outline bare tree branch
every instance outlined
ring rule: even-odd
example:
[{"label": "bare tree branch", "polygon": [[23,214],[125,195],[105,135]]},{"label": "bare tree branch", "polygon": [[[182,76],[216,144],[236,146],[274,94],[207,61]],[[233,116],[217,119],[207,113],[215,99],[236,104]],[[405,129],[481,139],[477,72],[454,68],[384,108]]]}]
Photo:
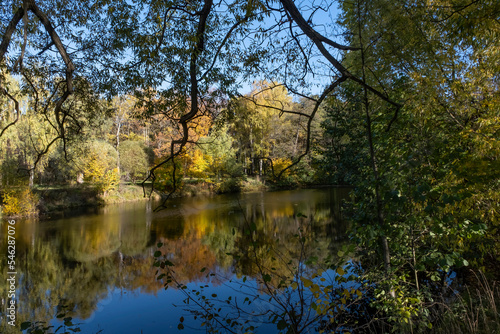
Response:
[{"label": "bare tree branch", "polygon": [[342,45],[333,41],[322,35],[312,28],[310,24],[305,20],[292,0],[279,0],[282,4],[286,11],[293,19],[305,34],[314,41],[318,41],[329,45],[337,49],[346,51],[351,50],[359,50],[359,48],[350,46]]},{"label": "bare tree branch", "polygon": [[11,99],[14,103],[14,107],[16,111],[16,117],[14,121],[10,123],[5,127],[4,127],[0,133],[0,137],[2,137],[2,136],[7,129],[11,126],[15,125],[19,119],[20,117],[20,112],[19,103],[13,96],[9,94],[5,88],[1,87],[0,86],[0,91]]},{"label": "bare tree branch", "polygon": [[391,104],[397,108],[401,108],[402,105],[392,100],[385,94],[379,91],[351,73],[327,50],[323,43],[325,43],[335,47],[340,50],[348,50],[355,51],[360,49],[358,48],[347,47],[340,45],[335,46],[314,30],[305,20],[292,0],[279,0],[285,9],[303,32],[310,38],[325,58],[332,64],[335,69],[341,73],[341,76],[354,81],[367,89],[371,92],[378,96],[383,100]]},{"label": "bare tree branch", "polygon": [[21,49],[21,53],[19,57],[13,67],[14,70],[17,71],[17,67],[21,72],[23,65],[23,61],[26,49],[27,44],[28,26],[28,17],[27,4],[25,1],[23,4],[24,10],[23,21],[24,25],[23,30],[23,43]]},{"label": "bare tree branch", "polygon": [[311,126],[315,116],[321,104],[327,96],[333,92],[340,84],[348,79],[346,76],[342,76],[326,88],[318,99],[310,116],[307,124],[307,132],[306,147],[303,153],[297,157],[297,159],[291,164],[285,168],[279,173],[277,178],[279,179],[285,171],[296,165],[300,162],[302,158],[308,154],[310,150],[311,132]]},{"label": "bare tree branch", "polygon": [[204,50],[205,46],[205,33],[207,26],[207,19],[211,12],[213,4],[213,0],[205,0],[204,4],[201,10],[195,13],[199,18],[195,39],[196,43],[191,55],[189,70],[190,74],[190,111],[182,116],[178,122],[182,128],[182,135],[181,139],[171,141],[170,156],[166,159],[151,169],[147,178],[142,183],[144,193],[145,195],[145,182],[151,179],[152,183],[151,188],[153,191],[156,178],[155,171],[166,163],[171,162],[173,166],[172,178],[173,182],[173,189],[169,193],[157,210],[165,207],[165,203],[177,189],[175,159],[182,151],[189,139],[189,130],[188,123],[199,113],[198,94],[198,87],[199,79],[197,78],[198,66],[198,59]]},{"label": "bare tree branch", "polygon": [[199,81],[201,81],[205,79],[208,74],[213,68],[214,67],[217,60],[219,54],[223,47],[226,43],[235,29],[240,25],[246,22],[250,19],[250,17],[247,11],[247,13],[242,20],[238,21],[231,27],[222,41],[219,46],[214,57],[211,65],[200,78]]}]

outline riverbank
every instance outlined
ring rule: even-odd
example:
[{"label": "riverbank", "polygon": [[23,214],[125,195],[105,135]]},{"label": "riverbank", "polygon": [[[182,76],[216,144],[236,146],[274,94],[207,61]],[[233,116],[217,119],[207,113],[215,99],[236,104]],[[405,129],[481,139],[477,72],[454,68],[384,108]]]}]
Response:
[{"label": "riverbank", "polygon": [[[89,184],[50,186],[36,186],[28,191],[32,194],[31,204],[37,210],[31,210],[29,215],[43,214],[43,215],[55,212],[60,212],[78,208],[91,207],[98,207],[109,204],[148,200],[149,196],[144,194],[144,190],[149,191],[150,185],[146,185],[145,189],[139,184],[121,183],[117,189],[110,191],[105,195],[99,192],[97,188]],[[213,195],[231,193],[245,193],[261,191],[272,191],[302,188],[307,188],[330,187],[335,185],[299,184],[292,184],[288,183],[284,184],[262,181],[257,178],[248,177],[244,179],[229,179],[213,181],[209,181],[200,179],[184,179],[181,185],[172,197],[188,197]],[[154,191],[151,198],[158,200],[162,197],[161,193]],[[20,195],[19,202],[23,202],[26,198]],[[25,216],[26,214],[21,213],[15,216]]]},{"label": "riverbank", "polygon": [[[52,186],[36,186],[29,192],[34,196],[31,205],[36,209],[30,211],[30,215],[45,215],[80,208],[100,207],[105,205],[112,204],[149,200],[150,184],[146,184],[145,189],[141,184],[121,183],[117,189],[110,191],[105,195],[99,192],[97,188],[90,184],[83,184]],[[171,197],[177,198],[215,195],[231,193],[245,193],[265,191],[274,191],[304,188],[349,187],[341,185],[315,184],[303,184],[286,182],[279,183],[271,182],[254,177],[247,177],[239,179],[233,178],[217,180],[211,180],[191,178],[184,179],[178,189]],[[161,192],[154,191],[150,197],[155,200],[160,200],[167,191]],[[17,216],[28,216],[25,214],[18,214]],[[0,218],[3,213],[0,209]],[[146,190],[147,196],[143,195]],[[24,201],[21,197],[20,202]]]},{"label": "riverbank", "polygon": [[[120,184],[116,190],[111,191],[105,196],[99,192],[97,188],[91,185],[71,185],[49,186],[36,186],[31,189],[26,187],[20,188],[14,188],[4,192],[0,193],[2,206],[0,212],[0,218],[7,217],[22,217],[44,215],[56,212],[62,212],[75,209],[89,207],[98,207],[109,204],[146,200],[150,198],[144,196],[143,188],[139,185],[129,184]],[[159,199],[160,195],[153,192],[152,199]]]},{"label": "riverbank", "polygon": [[[145,200],[149,198],[144,196],[143,188],[141,186],[132,184],[122,184],[115,190],[110,192],[105,196],[99,193],[95,187],[78,185],[79,186],[67,186],[44,188],[42,187],[34,189],[34,193],[37,194],[40,199],[38,207],[40,213],[44,214],[56,211],[60,211],[82,207],[96,207],[108,204]],[[156,199],[160,196],[154,193],[152,197]]]}]

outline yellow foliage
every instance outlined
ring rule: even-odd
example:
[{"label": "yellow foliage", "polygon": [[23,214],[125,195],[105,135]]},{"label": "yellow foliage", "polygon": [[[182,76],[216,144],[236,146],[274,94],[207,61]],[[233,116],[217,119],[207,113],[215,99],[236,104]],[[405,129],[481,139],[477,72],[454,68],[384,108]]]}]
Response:
[{"label": "yellow foliage", "polygon": [[23,216],[35,214],[37,213],[38,196],[33,193],[29,187],[26,187],[20,190],[6,192],[4,195],[3,204],[4,202],[2,211],[4,215],[9,216]]},{"label": "yellow foliage", "polygon": [[109,191],[116,189],[119,184],[120,179],[117,167],[112,170],[106,170],[106,162],[99,158],[99,156],[93,152],[84,170],[85,179],[95,184],[99,191],[106,196]]},{"label": "yellow foliage", "polygon": [[[289,158],[278,158],[273,161],[274,174],[277,176],[278,176],[280,172],[293,163],[292,162]],[[286,177],[291,175],[291,173],[290,169],[288,169],[283,173],[282,177]]]},{"label": "yellow foliage", "polygon": [[202,151],[197,149],[192,153],[194,154],[190,157],[191,161],[191,164],[187,172],[192,176],[198,178],[207,178],[207,173],[212,162],[212,158],[206,155],[204,155]]},{"label": "yellow foliage", "polygon": [[99,190],[105,194],[106,196],[109,191],[114,190],[118,187],[120,180],[120,179],[117,167],[112,170],[108,170],[99,181],[97,184]]},{"label": "yellow foliage", "polygon": [[95,182],[93,183],[98,183],[101,178],[105,175],[106,164],[103,159],[99,159],[98,153],[92,153],[90,158],[87,164],[84,169],[85,180],[88,181]]}]

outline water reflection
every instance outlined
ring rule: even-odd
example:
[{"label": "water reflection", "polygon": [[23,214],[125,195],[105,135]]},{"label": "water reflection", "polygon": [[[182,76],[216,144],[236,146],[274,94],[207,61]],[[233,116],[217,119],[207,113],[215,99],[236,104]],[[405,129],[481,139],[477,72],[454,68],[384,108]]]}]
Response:
[{"label": "water reflection", "polygon": [[[340,199],[348,192],[344,189],[323,189],[250,194],[184,199],[171,202],[168,209],[157,213],[152,212],[150,203],[129,203],[102,208],[99,212],[76,217],[38,222],[17,219],[16,254],[18,298],[17,324],[34,320],[49,323],[59,314],[83,320],[92,318],[98,309],[101,313],[112,312],[112,308],[105,307],[99,302],[109,299],[110,294],[158,295],[163,289],[163,282],[156,279],[153,254],[157,249],[157,243],[164,243],[160,250],[175,265],[176,279],[183,283],[207,281],[206,273],[200,271],[204,266],[208,271],[220,273],[218,277],[251,276],[257,273],[253,256],[261,257],[265,265],[279,273],[290,269],[268,257],[268,249],[278,241],[278,251],[290,258],[299,256],[295,241],[299,230],[307,228],[312,258],[321,258],[335,253],[340,240],[345,237],[346,225],[340,221]],[[3,279],[0,283],[0,295],[2,299],[0,332],[5,333],[18,333],[5,322],[7,285]],[[7,254],[6,222],[1,225],[0,251]],[[108,315],[109,323],[99,323],[100,328],[107,328],[107,332],[117,332],[112,317]],[[7,257],[0,258],[0,272],[7,273]],[[163,306],[171,303],[173,296],[161,292]],[[151,328],[151,322],[138,328]],[[228,254],[238,254],[237,260]],[[211,281],[216,286],[223,282]]]}]

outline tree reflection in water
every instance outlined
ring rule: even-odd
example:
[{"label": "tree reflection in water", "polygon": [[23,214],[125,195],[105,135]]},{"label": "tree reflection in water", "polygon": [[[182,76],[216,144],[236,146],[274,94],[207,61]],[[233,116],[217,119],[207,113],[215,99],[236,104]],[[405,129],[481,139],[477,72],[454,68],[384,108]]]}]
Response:
[{"label": "tree reflection in water", "polygon": [[[97,310],[99,302],[108,298],[111,292],[121,291],[155,295],[164,288],[166,277],[159,281],[153,254],[159,250],[165,257],[161,259],[174,263],[175,279],[180,285],[200,286],[208,284],[211,292],[229,297],[229,293],[243,284],[254,289],[253,293],[281,288],[282,281],[290,288],[288,277],[297,271],[318,272],[318,264],[333,259],[328,255],[337,254],[346,230],[345,223],[340,221],[340,199],[347,191],[326,189],[243,195],[238,202],[234,196],[220,196],[209,199],[196,198],[173,201],[170,209],[155,213],[145,209],[143,203],[112,206],[103,213],[52,221],[19,221],[17,233],[18,288],[19,304],[17,324],[38,321],[44,324],[62,325],[54,318],[72,318],[74,323],[90,318]],[[5,296],[8,288],[5,282],[0,282],[0,295]],[[6,258],[1,258],[0,270],[6,272]],[[1,238],[0,249],[5,253],[8,244]],[[7,334],[10,329],[2,322],[0,330]],[[269,306],[259,300],[261,309]],[[0,310],[4,319],[5,303]],[[242,295],[237,300],[243,302],[246,297]],[[112,323],[102,326],[114,327]],[[182,317],[182,307],[178,318]]]}]

